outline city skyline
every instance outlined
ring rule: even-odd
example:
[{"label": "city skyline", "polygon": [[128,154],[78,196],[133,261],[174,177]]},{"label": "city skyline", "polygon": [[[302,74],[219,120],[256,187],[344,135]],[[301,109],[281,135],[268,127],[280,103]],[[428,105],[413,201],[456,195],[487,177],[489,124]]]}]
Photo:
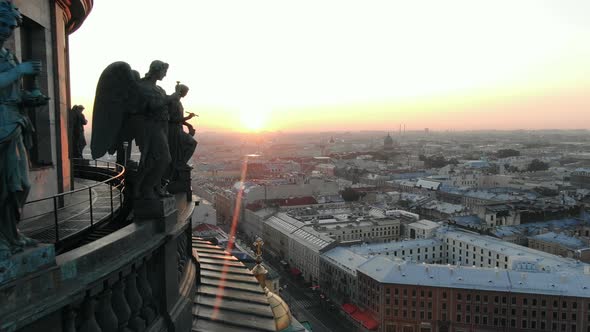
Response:
[{"label": "city skyline", "polygon": [[[152,60],[160,59],[170,63],[170,70],[161,84],[169,94],[178,80],[192,88],[184,102],[186,109],[201,116],[193,122],[199,130],[278,131],[394,130],[402,122],[410,130],[440,130],[587,129],[590,118],[586,111],[590,106],[590,99],[584,89],[589,80],[590,46],[582,42],[590,37],[590,26],[581,15],[589,5],[581,1],[556,4],[549,1],[524,1],[517,3],[477,3],[458,1],[435,4],[376,1],[370,4],[353,1],[335,1],[284,3],[257,1],[246,4],[224,1],[212,3],[171,1],[164,5],[155,1],[101,1],[96,4],[84,25],[71,36],[72,104],[85,104],[90,115],[97,80],[104,68],[113,61],[127,61],[143,75]],[[91,44],[109,35],[110,50],[98,56]],[[119,29],[119,22],[138,21],[126,29]]]}]

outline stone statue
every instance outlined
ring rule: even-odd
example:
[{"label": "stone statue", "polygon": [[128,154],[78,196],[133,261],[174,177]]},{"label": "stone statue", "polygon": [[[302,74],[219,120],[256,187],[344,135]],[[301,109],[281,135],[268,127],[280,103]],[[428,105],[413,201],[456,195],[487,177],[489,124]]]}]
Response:
[{"label": "stone statue", "polygon": [[83,113],[84,107],[81,105],[74,105],[70,111],[69,119],[71,130],[72,158],[81,158],[82,160],[83,156],[82,152],[84,148],[87,144],[85,139],[84,130],[84,126],[88,123]]},{"label": "stone statue", "polygon": [[[167,175],[168,179],[172,181],[177,180],[179,169],[188,168],[187,164],[196,149],[197,143],[193,137],[195,133],[194,128],[187,121],[198,115],[191,113],[185,117],[184,114],[184,108],[181,102],[181,98],[185,97],[190,89],[186,86],[177,81],[175,92],[170,97],[168,110],[169,110],[168,142],[170,147],[171,161],[170,168]],[[184,132],[183,126],[187,126],[189,133]]]},{"label": "stone statue", "polygon": [[136,176],[133,182],[135,198],[148,200],[171,196],[161,185],[163,176],[171,161],[167,135],[169,117],[168,112],[169,99],[164,90],[155,83],[166,76],[168,64],[155,59],[151,64],[148,73],[142,78],[138,80],[136,74],[126,62],[116,62],[106,67],[100,77],[97,87],[93,115],[93,125],[91,145],[92,156],[95,160],[107,153],[113,154],[117,151],[121,151],[123,143],[135,140],[141,152],[141,156]]},{"label": "stone statue", "polygon": [[31,147],[33,128],[24,108],[42,105],[47,103],[47,98],[36,91],[21,91],[21,78],[25,75],[38,75],[42,70],[41,61],[31,61],[20,63],[12,53],[3,47],[4,43],[10,38],[14,30],[23,21],[19,11],[8,0],[0,0],[0,259],[6,258],[28,246],[34,246],[37,242],[20,234],[16,226],[17,222],[20,218],[22,209],[30,189],[30,183],[28,177],[28,155],[27,148]]}]

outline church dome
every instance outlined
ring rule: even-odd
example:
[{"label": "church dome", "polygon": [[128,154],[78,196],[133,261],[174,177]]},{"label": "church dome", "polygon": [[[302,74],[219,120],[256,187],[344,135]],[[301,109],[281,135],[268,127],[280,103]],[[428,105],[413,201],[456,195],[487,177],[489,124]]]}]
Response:
[{"label": "church dome", "polygon": [[388,149],[389,148],[393,148],[394,141],[393,140],[389,133],[385,138],[384,141],[384,148]]},{"label": "church dome", "polygon": [[267,299],[272,310],[276,325],[277,331],[281,331],[285,330],[289,328],[291,324],[291,312],[289,307],[286,303],[281,297],[265,288],[266,292]]}]

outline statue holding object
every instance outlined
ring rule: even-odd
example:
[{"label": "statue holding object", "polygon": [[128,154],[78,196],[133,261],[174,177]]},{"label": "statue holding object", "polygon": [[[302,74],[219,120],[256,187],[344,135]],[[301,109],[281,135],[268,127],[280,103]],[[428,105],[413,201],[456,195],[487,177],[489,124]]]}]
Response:
[{"label": "statue holding object", "polygon": [[93,125],[91,147],[93,160],[99,158],[107,153],[113,154],[123,146],[123,142],[130,142],[134,139],[141,152],[141,156],[134,182],[134,197],[138,199],[150,200],[170,196],[161,185],[163,176],[171,161],[167,135],[169,117],[168,112],[168,103],[169,99],[164,90],[156,84],[166,76],[168,64],[155,59],[150,65],[149,71],[143,78],[139,79],[135,71],[126,62],[116,62],[106,67],[99,79],[96,92],[93,115]]},{"label": "statue holding object", "polygon": [[[197,141],[192,137],[196,134],[193,126],[187,121],[197,116],[196,114],[192,113],[185,117],[184,114],[184,108],[181,102],[181,98],[185,97],[190,89],[185,85],[177,82],[175,92],[170,96],[169,111],[169,118],[168,139],[171,157],[171,164],[167,176],[170,181],[176,181],[179,177],[179,171],[191,168],[187,164],[191,158],[197,146]],[[185,125],[188,129],[190,133],[186,133],[183,128]]]},{"label": "statue holding object", "polygon": [[16,226],[31,186],[28,177],[28,150],[32,145],[32,137],[33,127],[25,111],[25,107],[31,108],[47,104],[48,99],[38,91],[35,77],[32,91],[21,91],[21,78],[25,75],[30,75],[34,77],[42,71],[41,61],[28,61],[20,63],[12,53],[3,47],[4,43],[8,40],[22,21],[21,14],[10,1],[0,0],[0,260],[7,258],[29,246],[34,246],[37,242],[22,235],[18,230]]}]

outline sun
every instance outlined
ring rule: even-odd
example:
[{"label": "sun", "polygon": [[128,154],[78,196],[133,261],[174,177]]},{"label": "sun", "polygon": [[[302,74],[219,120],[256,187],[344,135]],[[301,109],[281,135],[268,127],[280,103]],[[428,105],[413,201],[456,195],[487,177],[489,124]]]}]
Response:
[{"label": "sun", "polygon": [[268,113],[266,110],[254,108],[249,109],[245,109],[240,111],[240,119],[242,128],[248,131],[259,131],[265,128],[268,118]]}]

